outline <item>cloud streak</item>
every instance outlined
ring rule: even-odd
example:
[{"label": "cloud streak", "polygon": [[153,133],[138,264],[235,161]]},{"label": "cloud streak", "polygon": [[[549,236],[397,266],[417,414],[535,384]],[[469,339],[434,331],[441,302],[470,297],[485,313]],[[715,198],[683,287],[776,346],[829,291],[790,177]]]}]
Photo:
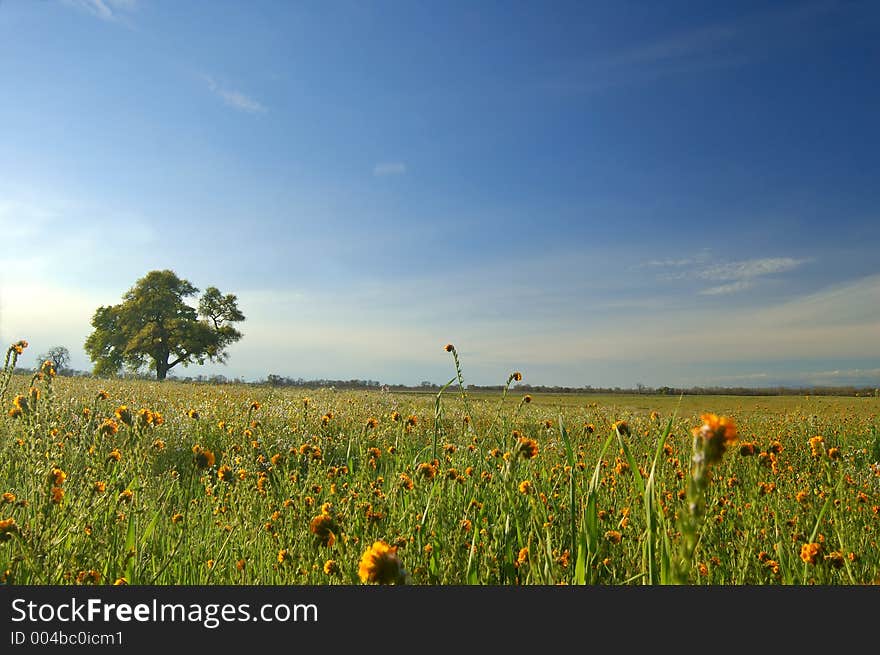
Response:
[{"label": "cloud streak", "polygon": [[62,0],[64,4],[85,12],[90,14],[95,17],[108,22],[118,22],[126,20],[125,12],[129,12],[134,11],[137,7],[137,0]]},{"label": "cloud streak", "polygon": [[256,114],[265,113],[267,110],[265,106],[255,99],[240,92],[226,87],[220,84],[212,76],[204,76],[208,89],[228,106],[240,111],[247,113]]},{"label": "cloud streak", "polygon": [[375,165],[373,169],[373,174],[376,176],[381,176],[402,175],[407,172],[407,167],[405,163],[401,162],[383,162]]},{"label": "cloud streak", "polygon": [[692,258],[680,259],[652,260],[641,266],[660,269],[659,279],[668,281],[675,280],[699,280],[724,283],[700,290],[698,294],[711,296],[738,293],[755,287],[760,278],[789,272],[808,262],[808,259],[798,259],[790,257],[782,257],[760,258],[715,264],[710,263],[713,259],[707,254]]}]

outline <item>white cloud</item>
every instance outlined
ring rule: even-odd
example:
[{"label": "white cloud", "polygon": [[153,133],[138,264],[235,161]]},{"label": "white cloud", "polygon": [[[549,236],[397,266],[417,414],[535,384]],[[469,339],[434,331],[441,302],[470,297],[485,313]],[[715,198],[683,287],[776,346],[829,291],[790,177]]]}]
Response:
[{"label": "white cloud", "polygon": [[706,268],[697,272],[696,276],[702,279],[713,280],[745,280],[767,275],[788,271],[797,267],[807,261],[786,257],[772,258],[756,259],[720,264]]},{"label": "white cloud", "polygon": [[704,289],[699,292],[700,295],[722,295],[734,293],[750,288],[754,284],[748,280],[742,280],[729,284],[721,285]]},{"label": "white cloud", "polygon": [[379,163],[374,166],[373,173],[376,176],[401,175],[407,173],[407,167],[405,163],[401,162],[382,162],[384,163]]},{"label": "white cloud", "polygon": [[100,19],[111,22],[125,20],[124,12],[131,12],[137,8],[137,0],[61,0],[64,4],[71,6],[88,13]]},{"label": "white cloud", "polygon": [[659,278],[666,281],[691,279],[726,282],[728,283],[700,290],[699,295],[721,295],[739,292],[754,287],[758,278],[792,271],[810,260],[806,259],[797,259],[789,257],[758,258],[754,259],[710,264],[712,257],[707,253],[693,258],[658,260],[648,261],[643,267],[653,267],[661,270]]},{"label": "white cloud", "polygon": [[255,99],[240,92],[226,88],[218,83],[215,79],[209,76],[203,76],[206,82],[210,91],[220,98],[227,105],[235,109],[249,113],[265,113],[267,110],[265,106]]},{"label": "white cloud", "polygon": [[586,366],[590,361],[637,360],[656,364],[675,365],[686,363],[723,362],[763,359],[770,361],[810,359],[865,359],[880,358],[880,311],[880,275],[874,275],[769,307],[746,308],[729,315],[719,314],[717,308],[660,314],[647,310],[624,321],[593,320],[575,328],[544,329],[541,334],[498,334],[481,340],[478,347],[482,356],[500,361],[514,356],[533,365],[581,363]]}]

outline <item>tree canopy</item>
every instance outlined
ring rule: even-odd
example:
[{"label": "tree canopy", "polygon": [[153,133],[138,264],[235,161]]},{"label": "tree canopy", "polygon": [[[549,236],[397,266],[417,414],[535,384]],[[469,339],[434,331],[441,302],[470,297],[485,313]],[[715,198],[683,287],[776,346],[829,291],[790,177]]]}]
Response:
[{"label": "tree canopy", "polygon": [[45,361],[51,361],[54,369],[59,374],[66,368],[70,361],[70,354],[67,348],[63,346],[54,346],[44,353],[38,355],[37,360],[36,368],[39,369]]},{"label": "tree canopy", "polygon": [[232,324],[246,319],[238,308],[236,295],[224,295],[215,287],[207,287],[195,308],[184,301],[200,291],[188,281],[180,278],[171,270],[155,270],[142,277],[123,297],[123,303],[98,307],[90,323],[95,329],[85,342],[85,349],[93,362],[95,375],[115,374],[124,368],[134,372],[146,366],[155,371],[158,380],[164,380],[169,370],[179,364],[186,366],[192,363],[225,362],[227,358],[226,348],[243,336]]}]

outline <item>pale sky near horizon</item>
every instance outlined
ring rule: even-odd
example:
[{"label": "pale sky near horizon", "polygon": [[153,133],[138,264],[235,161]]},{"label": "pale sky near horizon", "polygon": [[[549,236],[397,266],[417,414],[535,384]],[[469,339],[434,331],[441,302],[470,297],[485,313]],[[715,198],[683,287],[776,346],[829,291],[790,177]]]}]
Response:
[{"label": "pale sky near horizon", "polygon": [[75,369],[92,368],[82,348],[96,307],[115,303],[147,271],[169,268],[201,289],[212,286],[237,295],[246,319],[226,365],[175,367],[176,376],[215,373],[258,380],[271,373],[297,378],[372,379],[390,383],[446,382],[455,372],[445,343],[457,345],[467,383],[500,384],[516,369],[528,384],[583,386],[880,384],[880,5],[870,1],[694,2],[176,2],[156,0],[0,0],[0,341],[29,340],[24,365],[54,344],[69,347]]}]

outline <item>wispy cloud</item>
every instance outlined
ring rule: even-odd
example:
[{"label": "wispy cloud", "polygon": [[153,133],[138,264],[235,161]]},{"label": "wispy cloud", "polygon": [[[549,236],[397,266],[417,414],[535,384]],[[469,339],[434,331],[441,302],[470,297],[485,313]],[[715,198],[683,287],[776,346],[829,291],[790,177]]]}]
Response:
[{"label": "wispy cloud", "polygon": [[697,273],[698,278],[710,280],[746,280],[758,277],[792,270],[807,260],[786,257],[779,258],[765,258],[726,263],[705,268]]},{"label": "wispy cloud", "polygon": [[226,87],[217,82],[212,76],[203,76],[209,90],[223,101],[227,105],[237,110],[249,113],[265,113],[267,110],[265,106],[255,99],[240,92]]},{"label": "wispy cloud", "polygon": [[127,12],[133,12],[137,7],[137,0],[62,0],[63,4],[73,7],[86,12],[102,20],[110,22],[126,22],[128,19]]},{"label": "wispy cloud", "polygon": [[680,280],[691,279],[722,282],[726,284],[716,285],[699,291],[699,295],[722,295],[740,292],[754,287],[760,278],[793,270],[810,260],[787,257],[760,258],[713,264],[711,255],[707,250],[695,257],[678,259],[653,260],[643,264],[642,268],[650,267],[660,271],[658,277],[662,280]]},{"label": "wispy cloud", "polygon": [[375,165],[373,169],[373,175],[378,176],[401,175],[407,173],[407,167],[405,163],[401,162],[383,162]]},{"label": "wispy cloud", "polygon": [[749,280],[741,280],[741,281],[723,285],[708,288],[700,291],[699,295],[724,295],[743,291],[752,287],[753,286],[753,282]]}]

